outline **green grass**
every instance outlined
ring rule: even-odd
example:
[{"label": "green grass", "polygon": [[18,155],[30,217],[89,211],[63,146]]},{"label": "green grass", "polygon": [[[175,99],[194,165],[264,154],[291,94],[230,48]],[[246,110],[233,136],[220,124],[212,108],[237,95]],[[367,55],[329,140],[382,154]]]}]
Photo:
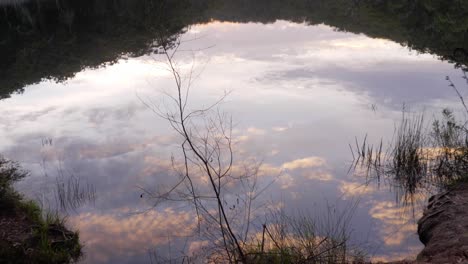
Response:
[{"label": "green grass", "polygon": [[351,232],[350,222],[358,202],[351,202],[344,208],[328,207],[320,214],[314,216],[306,213],[299,213],[295,215],[286,215],[283,211],[273,212],[269,218],[272,223],[263,225],[263,230],[261,238],[256,242],[249,245],[244,245],[247,258],[247,263],[257,264],[276,263],[281,264],[308,263],[364,263],[367,257],[358,247],[349,241]]},{"label": "green grass", "polygon": [[441,181],[441,184],[449,187],[461,182],[466,182],[468,177],[468,131],[466,127],[467,122],[463,123],[455,118],[451,110],[445,109],[442,113],[442,119],[434,121],[433,126],[433,131],[431,135],[434,143],[434,147],[437,148],[436,158],[434,161],[434,171],[439,177]]},{"label": "green grass", "polygon": [[[41,208],[33,201],[18,200],[15,208],[11,208],[19,214],[24,214],[31,225],[33,232],[31,238],[23,242],[22,245],[14,247],[5,241],[0,241],[0,263],[45,263],[69,263],[73,260],[78,259],[81,255],[81,246],[79,242],[79,236],[77,232],[71,232],[66,229],[64,225],[64,219],[54,214],[47,214],[43,217]],[[61,236],[59,233],[63,233],[63,239]]]},{"label": "green grass", "polygon": [[23,263],[53,264],[57,263],[69,263],[78,259],[81,255],[81,246],[79,242],[79,234],[68,230],[65,226],[65,219],[56,214],[48,212],[43,212],[36,202],[25,199],[13,189],[12,184],[16,181],[28,175],[19,168],[17,164],[6,160],[0,156],[0,209],[1,207],[0,216],[21,221],[15,224],[19,224],[26,225],[31,228],[32,232],[27,239],[21,241],[20,245],[12,245],[7,241],[0,240],[0,263],[10,264]]},{"label": "green grass", "polygon": [[[404,113],[402,120],[397,128],[395,135],[386,152],[383,154],[381,144],[378,149],[366,142],[366,137],[361,145],[356,142],[356,149],[350,148],[355,159],[354,167],[361,166],[369,178],[379,180],[383,176],[390,181],[392,187],[399,190],[397,200],[410,203],[416,193],[430,189],[447,190],[453,188],[462,183],[468,182],[468,119],[458,120],[451,110],[445,108],[439,117],[432,120],[432,129],[425,130],[426,124],[422,115],[418,116],[409,116]],[[382,154],[384,162],[379,162]]]}]

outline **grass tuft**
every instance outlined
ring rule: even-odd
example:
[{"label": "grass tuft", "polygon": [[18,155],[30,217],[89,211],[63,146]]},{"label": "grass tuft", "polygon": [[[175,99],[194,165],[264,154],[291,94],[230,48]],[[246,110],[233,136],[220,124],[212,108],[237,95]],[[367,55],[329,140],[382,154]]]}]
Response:
[{"label": "grass tuft", "polygon": [[466,127],[467,122],[464,123],[456,119],[452,111],[448,109],[443,109],[441,118],[433,120],[431,130],[427,131],[423,115],[410,117],[404,113],[402,120],[396,130],[394,138],[387,148],[386,152],[382,154],[382,144],[377,148],[366,142],[367,135],[362,144],[356,144],[356,150],[351,148],[352,153],[355,158],[354,169],[359,165],[366,172],[366,176],[371,179],[376,179],[380,182],[382,176],[389,180],[395,188],[399,190],[397,200],[409,203],[418,191],[430,189],[447,190],[462,182],[468,182],[468,131]]},{"label": "grass tuft", "polygon": [[28,175],[17,164],[0,157],[0,209],[0,222],[7,223],[6,225],[0,225],[0,263],[35,263],[42,264],[69,263],[78,260],[81,255],[81,246],[79,242],[79,234],[68,230],[65,226],[65,219],[55,213],[47,212],[44,214],[36,202],[24,199],[21,195],[14,190],[12,186],[14,182],[19,180]]}]

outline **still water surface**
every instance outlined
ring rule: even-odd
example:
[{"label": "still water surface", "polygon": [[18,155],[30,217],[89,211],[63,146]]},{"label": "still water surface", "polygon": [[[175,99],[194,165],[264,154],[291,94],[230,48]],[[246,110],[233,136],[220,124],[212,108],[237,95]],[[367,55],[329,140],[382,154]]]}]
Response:
[{"label": "still water surface", "polygon": [[[227,91],[231,92],[219,107],[233,116],[236,160],[251,157],[263,161],[264,181],[276,180],[261,197],[272,206],[282,207],[291,212],[307,211],[312,213],[327,203],[345,204],[358,199],[359,204],[352,221],[352,240],[376,260],[388,260],[414,257],[422,247],[416,235],[416,221],[421,210],[414,212],[396,203],[395,193],[374,183],[364,187],[365,178],[347,171],[353,160],[348,145],[368,134],[370,142],[389,141],[401,116],[403,106],[414,112],[438,113],[445,107],[457,105],[457,99],[445,80],[446,75],[453,77],[454,82],[461,83],[460,71],[432,55],[419,53],[392,41],[337,31],[326,25],[309,25],[281,20],[270,24],[217,22],[192,25],[182,36],[183,42],[175,60],[182,69],[187,69],[193,64],[198,77],[193,86],[190,104],[194,108],[214,102]],[[55,178],[60,173],[72,174],[96,187],[96,200],[67,212],[69,225],[79,230],[85,253],[84,263],[125,263],[150,262],[148,252],[155,251],[169,255],[181,250],[196,251],[204,241],[185,241],[181,238],[193,233],[196,219],[192,209],[182,204],[166,204],[151,210],[151,199],[141,198],[140,187],[149,189],[174,182],[171,165],[171,155],[179,151],[179,140],[166,121],[157,116],[143,104],[141,99],[161,100],[162,92],[176,88],[162,57],[157,55],[146,55],[121,60],[111,66],[83,70],[64,83],[45,81],[25,87],[25,92],[0,101],[0,136],[0,152],[32,171],[31,176],[17,186],[26,194],[52,207]]]}]

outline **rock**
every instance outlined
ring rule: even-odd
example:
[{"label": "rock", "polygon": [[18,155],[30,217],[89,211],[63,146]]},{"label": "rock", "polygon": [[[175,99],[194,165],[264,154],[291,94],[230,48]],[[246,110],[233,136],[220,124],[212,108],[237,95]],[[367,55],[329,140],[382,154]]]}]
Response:
[{"label": "rock", "polygon": [[440,263],[468,263],[468,183],[461,183],[450,189],[450,190],[434,196],[429,199],[429,203],[422,217],[418,222],[418,233],[420,240],[426,247],[418,254],[417,262]]}]

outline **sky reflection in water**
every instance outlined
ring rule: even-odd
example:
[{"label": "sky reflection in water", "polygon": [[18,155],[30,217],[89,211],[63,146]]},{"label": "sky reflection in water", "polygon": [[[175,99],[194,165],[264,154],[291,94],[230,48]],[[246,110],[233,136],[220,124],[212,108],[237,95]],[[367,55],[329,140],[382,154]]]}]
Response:
[{"label": "sky reflection in water", "polygon": [[[412,214],[394,204],[395,196],[385,188],[378,189],[375,184],[362,188],[363,178],[346,174],[351,160],[348,144],[368,133],[371,141],[391,138],[404,103],[413,110],[438,111],[444,107],[457,105],[456,98],[444,79],[447,74],[456,78],[461,74],[449,64],[439,61],[431,55],[419,54],[390,41],[336,31],[325,25],[309,26],[280,21],[270,25],[254,24],[214,23],[192,26],[184,36],[185,40],[197,39],[183,44],[183,50],[198,50],[193,58],[191,52],[181,51],[177,60],[180,65],[188,65],[195,59],[196,69],[200,74],[192,91],[191,104],[195,107],[213,102],[226,91],[231,91],[221,108],[234,116],[237,157],[251,156],[264,161],[262,172],[266,177],[280,176],[265,196],[265,200],[279,202],[292,211],[303,210],[312,211],[327,201],[361,199],[352,224],[355,241],[377,259],[398,259],[414,255],[422,248],[415,233],[416,225]],[[86,253],[85,263],[128,263],[149,261],[148,250],[157,248],[167,253],[168,237],[189,235],[195,226],[195,220],[190,210],[182,205],[171,204],[144,214],[133,214],[149,207],[151,202],[140,198],[139,185],[148,188],[173,182],[170,159],[172,153],[177,153],[178,139],[165,121],[154,115],[137,97],[160,99],[160,91],[173,89],[174,85],[158,56],[147,56],[120,62],[105,68],[83,71],[62,85],[47,81],[25,88],[25,93],[0,102],[1,116],[1,152],[11,159],[18,160],[34,173],[18,186],[30,196],[46,200],[53,187],[55,169],[58,165],[94,184],[97,191],[95,204],[83,206],[69,216],[69,222],[80,230]],[[205,243],[198,241],[184,247],[193,252]],[[52,146],[40,145],[44,138],[54,139]],[[42,161],[50,175],[45,178]],[[178,246],[183,239],[173,238]]]}]

